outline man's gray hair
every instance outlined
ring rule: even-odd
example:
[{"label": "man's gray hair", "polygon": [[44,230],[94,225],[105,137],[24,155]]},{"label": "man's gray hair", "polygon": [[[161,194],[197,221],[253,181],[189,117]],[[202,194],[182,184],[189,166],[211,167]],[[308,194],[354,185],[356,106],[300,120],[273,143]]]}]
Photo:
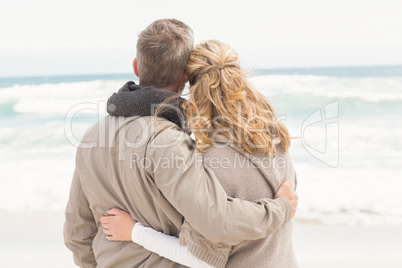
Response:
[{"label": "man's gray hair", "polygon": [[136,55],[140,81],[140,85],[147,86],[153,86],[157,88],[162,88],[174,85],[185,70],[190,53],[194,45],[193,33],[191,28],[181,21],[174,19],[163,19],[155,21],[151,24],[139,34],[137,44],[137,55]]}]

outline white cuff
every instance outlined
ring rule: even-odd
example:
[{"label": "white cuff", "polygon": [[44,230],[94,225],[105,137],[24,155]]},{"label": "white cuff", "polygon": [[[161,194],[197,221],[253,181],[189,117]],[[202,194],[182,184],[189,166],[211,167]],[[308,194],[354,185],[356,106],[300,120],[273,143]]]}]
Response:
[{"label": "white cuff", "polygon": [[164,234],[153,229],[145,226],[138,222],[134,225],[131,236],[133,242],[144,247],[146,249],[161,256],[171,260],[172,261],[189,267],[198,268],[213,268],[212,266],[198,259],[193,255],[189,252],[187,246],[181,246],[177,237]]},{"label": "white cuff", "polygon": [[142,228],[144,228],[146,227],[139,222],[138,222],[134,225],[131,236],[132,240],[134,243],[138,243],[139,241],[139,233]]}]

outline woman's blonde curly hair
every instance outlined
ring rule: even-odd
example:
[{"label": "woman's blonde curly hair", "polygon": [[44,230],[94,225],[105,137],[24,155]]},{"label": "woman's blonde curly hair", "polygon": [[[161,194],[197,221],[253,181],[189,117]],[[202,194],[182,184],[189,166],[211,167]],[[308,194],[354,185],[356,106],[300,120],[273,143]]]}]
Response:
[{"label": "woman's blonde curly hair", "polygon": [[198,150],[203,151],[212,145],[217,134],[224,136],[235,145],[238,150],[253,153],[259,152],[275,156],[275,143],[280,142],[283,149],[287,151],[290,145],[290,139],[289,134],[285,126],[277,120],[272,107],[265,97],[253,88],[240,68],[240,64],[237,53],[228,45],[215,40],[211,40],[197,45],[191,53],[186,70],[189,76],[190,88],[190,100],[182,105],[188,126],[194,133]]}]

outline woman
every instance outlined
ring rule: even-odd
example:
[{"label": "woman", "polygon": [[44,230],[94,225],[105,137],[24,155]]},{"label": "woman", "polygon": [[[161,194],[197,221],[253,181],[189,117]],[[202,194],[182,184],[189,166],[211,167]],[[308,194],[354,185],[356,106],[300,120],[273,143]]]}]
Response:
[{"label": "woman", "polygon": [[[190,98],[182,106],[188,125],[194,134],[197,147],[203,154],[205,165],[211,168],[229,196],[252,201],[267,197],[273,198],[280,185],[288,178],[296,185],[296,176],[292,162],[287,151],[290,145],[290,139],[287,129],[278,121],[270,104],[263,96],[252,87],[241,70],[237,53],[225,44],[213,40],[197,45],[191,53],[187,67],[190,85]],[[123,211],[114,209],[108,212],[116,217],[104,217],[101,221],[108,239],[112,241],[121,240],[131,240],[131,234],[135,241],[151,251],[177,262],[194,267],[297,267],[292,245],[292,221],[288,221],[275,233],[264,239],[252,241],[245,241],[235,246],[208,241],[185,221],[182,227],[179,239],[167,236],[142,226]],[[186,260],[174,251],[183,250]]]}]

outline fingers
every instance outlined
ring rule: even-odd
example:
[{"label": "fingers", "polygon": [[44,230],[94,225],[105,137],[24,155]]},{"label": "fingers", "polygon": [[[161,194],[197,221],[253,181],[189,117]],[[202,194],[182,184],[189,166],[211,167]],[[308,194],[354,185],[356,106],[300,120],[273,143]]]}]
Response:
[{"label": "fingers", "polygon": [[100,223],[101,221],[102,225],[109,224],[110,222],[110,217],[108,216],[104,216],[100,218]]},{"label": "fingers", "polygon": [[111,236],[112,234],[111,230],[109,229],[103,228],[103,232],[107,235]]},{"label": "fingers", "polygon": [[281,185],[283,185],[289,188],[290,189],[292,189],[292,182],[289,180],[285,180],[285,182]]},{"label": "fingers", "polygon": [[113,242],[118,241],[120,241],[116,239],[112,236],[106,236],[105,238],[109,241]]},{"label": "fingers", "polygon": [[109,241],[131,241],[131,237],[132,229],[136,222],[131,216],[130,214],[117,208],[113,208],[105,212],[109,215],[99,218],[103,228],[102,230],[105,234],[105,238]]},{"label": "fingers", "polygon": [[293,191],[293,200],[294,198],[293,213],[292,218],[294,217],[297,210],[298,200],[299,198],[297,192]]},{"label": "fingers", "polygon": [[290,193],[292,188],[292,182],[289,180],[285,180],[280,186],[277,192],[281,192]]},{"label": "fingers", "polygon": [[103,227],[103,231],[105,234],[105,238],[109,241],[120,241],[115,237],[114,236],[114,235],[112,231],[108,229],[104,228]]},{"label": "fingers", "polygon": [[109,215],[101,217],[100,220],[101,224],[104,225],[112,224],[113,220],[112,216],[116,216],[120,215],[120,214],[125,211],[122,211],[116,208],[109,209],[111,210],[106,211]]},{"label": "fingers", "polygon": [[125,212],[121,210],[116,208],[113,208],[107,211],[107,213],[111,215],[118,215],[122,213],[123,212]]}]

